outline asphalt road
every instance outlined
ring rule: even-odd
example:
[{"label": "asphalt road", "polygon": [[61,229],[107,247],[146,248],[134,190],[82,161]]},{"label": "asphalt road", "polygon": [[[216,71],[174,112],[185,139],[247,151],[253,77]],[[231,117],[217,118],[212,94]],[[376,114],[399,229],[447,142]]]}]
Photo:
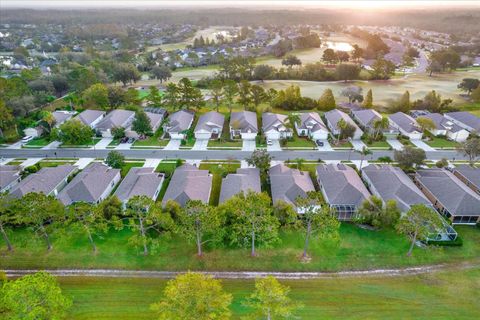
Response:
[{"label": "asphalt road", "polygon": [[[230,159],[243,160],[250,157],[251,151],[232,150],[171,150],[132,149],[128,150],[116,150],[130,159],[142,159],[151,158],[156,159],[175,159],[177,158],[189,160]],[[96,158],[105,158],[111,149],[96,150],[90,149],[71,149],[64,148],[55,150],[35,149],[0,149],[0,157],[7,158],[33,158],[37,157],[42,158],[81,158],[85,157]],[[327,151],[309,150],[299,151],[284,150],[282,151],[271,151],[269,152],[274,160],[291,160],[297,158],[302,158],[306,160],[360,160],[362,155],[352,150],[343,150]],[[460,153],[454,150],[438,150],[426,152],[428,160],[439,160],[443,158],[450,160],[464,160],[468,159]],[[380,157],[389,157],[393,159],[393,151],[387,150],[373,151],[373,154],[365,157],[365,160],[374,160]]]}]

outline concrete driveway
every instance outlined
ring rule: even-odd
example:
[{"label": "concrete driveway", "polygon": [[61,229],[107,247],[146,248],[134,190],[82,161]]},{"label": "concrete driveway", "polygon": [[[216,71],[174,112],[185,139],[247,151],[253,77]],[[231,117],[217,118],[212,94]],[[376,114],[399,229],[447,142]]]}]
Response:
[{"label": "concrete driveway", "polygon": [[22,147],[22,142],[20,141],[18,142],[17,142],[8,146],[7,149],[21,149]]},{"label": "concrete driveway", "polygon": [[[95,149],[106,149],[106,148],[113,140],[113,138],[103,138],[95,145]],[[93,147],[92,148],[93,150]]]},{"label": "concrete driveway", "polygon": [[164,147],[164,150],[179,150],[181,144],[181,140],[179,139],[171,139],[168,144]]},{"label": "concrete driveway", "polygon": [[242,151],[254,151],[256,147],[256,141],[254,140],[243,140],[242,143],[243,141],[242,147]]},{"label": "concrete driveway", "polygon": [[281,151],[282,149],[280,145],[280,141],[278,140],[270,140],[272,141],[272,145],[267,145],[267,151]]},{"label": "concrete driveway", "polygon": [[433,148],[421,140],[410,140],[413,144],[419,148],[424,150],[427,151],[435,151],[437,150]]},{"label": "concrete driveway", "polygon": [[207,150],[207,146],[208,146],[209,139],[197,139],[195,142],[194,147],[193,145],[192,150]]},{"label": "concrete driveway", "polygon": [[44,158],[28,158],[28,159],[21,163],[20,166],[24,168],[35,165],[35,164],[39,162]]},{"label": "concrete driveway", "polygon": [[96,159],[94,158],[80,158],[74,165],[79,167],[77,168],[81,170],[83,169],[88,165]]},{"label": "concrete driveway", "polygon": [[364,148],[362,147],[368,148],[366,144],[362,141],[360,140],[350,140],[351,143],[353,147],[353,149],[357,150],[361,150]]},{"label": "concrete driveway", "polygon": [[332,151],[334,150],[329,143],[328,140],[321,140],[319,141],[323,142],[323,146],[317,146],[317,149],[320,151]]},{"label": "concrete driveway", "polygon": [[62,142],[58,141],[54,141],[42,148],[43,149],[48,149],[46,150],[52,149],[56,149],[60,146]]},{"label": "concrete driveway", "polygon": [[399,140],[395,139],[387,139],[386,142],[395,150],[402,150],[404,146]]},{"label": "concrete driveway", "polygon": [[146,159],[144,164],[143,167],[150,167],[157,168],[161,161],[161,159]]},{"label": "concrete driveway", "polygon": [[116,147],[115,148],[115,149],[120,150],[127,150],[131,149],[131,148],[133,144],[134,143],[121,143]]}]

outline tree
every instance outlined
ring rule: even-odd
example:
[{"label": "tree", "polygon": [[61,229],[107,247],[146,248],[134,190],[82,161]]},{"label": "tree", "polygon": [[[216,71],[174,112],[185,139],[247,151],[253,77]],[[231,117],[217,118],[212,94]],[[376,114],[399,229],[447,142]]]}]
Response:
[{"label": "tree", "polygon": [[266,79],[270,78],[272,74],[273,74],[275,69],[271,66],[261,64],[263,65],[259,65],[255,66],[253,73],[253,78],[259,80],[263,82]]},{"label": "tree", "polygon": [[109,106],[109,92],[107,87],[104,84],[98,83],[91,86],[83,92],[82,97],[83,105],[88,108],[98,108],[107,109]]},{"label": "tree", "polygon": [[393,112],[400,111],[406,113],[410,112],[411,106],[410,98],[410,94],[409,91],[405,91],[405,92],[397,101],[393,102],[391,108]]},{"label": "tree", "polygon": [[460,144],[459,149],[460,152],[462,152],[464,156],[468,156],[469,160],[469,162],[473,165],[476,159],[476,158],[480,156],[480,138],[478,137],[473,137],[469,139],[468,139]]},{"label": "tree", "polygon": [[234,100],[238,93],[238,86],[236,82],[232,80],[225,80],[224,87],[225,100],[227,101],[229,109],[230,115],[231,113]]},{"label": "tree", "polygon": [[432,119],[425,117],[421,116],[416,119],[417,124],[418,124],[422,131],[430,131],[435,129],[436,127],[436,126]]},{"label": "tree", "polygon": [[105,158],[105,163],[109,166],[113,168],[119,169],[123,167],[125,164],[125,159],[124,155],[117,151],[113,150],[109,152],[106,159]]},{"label": "tree", "polygon": [[331,89],[326,89],[323,93],[318,102],[318,106],[320,110],[325,111],[329,111],[335,109],[336,105],[335,99],[333,93]]},{"label": "tree", "polygon": [[347,122],[342,119],[341,118],[337,124],[337,125],[340,130],[340,132],[338,136],[338,140],[343,139],[353,138],[354,135],[356,131],[356,127],[352,124]]},{"label": "tree", "polygon": [[72,304],[71,300],[63,295],[62,291],[55,277],[46,272],[37,272],[37,273],[25,276],[13,281],[8,281],[3,284],[3,288],[0,288],[1,292],[0,299],[0,310],[4,310],[5,319],[32,320],[60,319],[65,318],[66,313]]},{"label": "tree", "polygon": [[263,88],[263,87],[256,85],[252,85],[250,89],[250,92],[251,100],[255,106],[257,108],[261,103],[265,101],[267,97],[264,89]]},{"label": "tree", "polygon": [[65,144],[70,145],[88,145],[92,140],[93,132],[90,126],[83,124],[83,122],[73,119],[74,120],[67,121],[60,125],[59,130],[54,130],[51,135],[53,139],[59,140]]},{"label": "tree", "polygon": [[222,229],[223,222],[219,213],[212,207],[210,207],[199,200],[195,200],[193,201],[188,201],[184,210],[182,210],[178,218],[179,222],[179,232],[183,235],[190,241],[195,241],[197,248],[197,256],[203,256],[203,245],[208,242],[217,242],[221,240],[223,236]]},{"label": "tree", "polygon": [[303,164],[305,163],[305,159],[301,158],[297,158],[292,161],[296,163],[296,166],[298,170],[302,170]]},{"label": "tree", "polygon": [[239,92],[238,90],[239,97],[238,101],[243,106],[245,110],[252,101],[251,93],[251,89],[252,85],[247,81],[246,80],[242,80],[239,85]]},{"label": "tree", "polygon": [[394,158],[396,162],[398,162],[401,167],[405,169],[413,167],[415,165],[419,165],[423,164],[423,163],[426,158],[426,154],[423,149],[415,148],[410,146],[406,146],[401,150],[394,150]]},{"label": "tree", "polygon": [[122,83],[124,87],[129,83],[135,82],[139,80],[140,80],[140,74],[137,69],[133,64],[129,63],[119,63],[119,64],[115,66],[113,73],[113,80],[116,81],[122,82]]},{"label": "tree", "polygon": [[258,168],[260,172],[261,179],[265,182],[267,179],[268,175],[268,171],[270,168],[272,159],[270,155],[266,150],[261,150],[259,149],[254,151],[250,157],[246,159],[247,163],[251,166]]},{"label": "tree", "polygon": [[471,78],[464,78],[460,84],[459,83],[458,88],[463,90],[464,91],[468,92],[469,96],[470,95],[472,91],[476,89],[480,85],[480,81],[479,79]]},{"label": "tree", "polygon": [[42,121],[45,125],[47,132],[51,132],[52,129],[56,122],[56,120],[52,113],[47,111],[45,111],[42,118]]},{"label": "tree", "polygon": [[275,277],[271,276],[268,276],[264,278],[257,278],[255,281],[255,291],[244,303],[244,305],[254,309],[254,313],[248,319],[266,319],[270,320],[277,319],[293,319],[294,317],[295,311],[301,307],[301,305],[293,301],[288,297],[290,290],[290,288],[279,283]]},{"label": "tree", "polygon": [[337,60],[337,56],[334,51],[334,50],[329,48],[325,50],[322,56],[322,60],[326,61],[330,63],[335,63]]},{"label": "tree", "polygon": [[356,61],[357,62],[362,58],[364,54],[364,50],[361,48],[356,44],[353,45],[354,50],[352,52],[352,59]]},{"label": "tree", "polygon": [[217,113],[219,110],[220,104],[221,104],[224,98],[224,88],[223,84],[220,80],[216,79],[210,83],[210,94],[212,95],[212,99],[215,104]]},{"label": "tree", "polygon": [[378,58],[372,65],[372,73],[373,79],[382,80],[386,80],[388,79],[394,74],[395,70],[395,64],[388,60],[386,60],[382,58]]},{"label": "tree", "polygon": [[[431,64],[435,63],[435,71],[448,71],[455,70],[459,65],[461,61],[460,55],[452,49],[448,48],[449,49],[442,49],[432,52],[430,55]],[[433,71],[431,68],[430,70],[432,73]]]},{"label": "tree", "polygon": [[3,137],[4,135],[3,131],[6,130],[13,125],[14,125],[14,118],[10,109],[7,107],[2,99],[0,99],[0,137]]},{"label": "tree", "polygon": [[230,222],[227,234],[232,244],[244,247],[251,247],[251,257],[256,256],[256,247],[258,243],[269,245],[278,241],[278,233],[279,221],[274,215],[270,204],[271,200],[265,193],[256,193],[249,190],[247,194],[241,193],[227,200],[222,206],[230,215]]},{"label": "tree", "polygon": [[281,64],[286,66],[289,68],[291,68],[293,66],[300,66],[302,63],[300,59],[297,56],[293,55],[289,55],[282,59]]},{"label": "tree", "polygon": [[471,95],[470,95],[472,100],[475,102],[480,102],[480,84],[476,89],[472,91]]},{"label": "tree", "polygon": [[400,217],[400,212],[398,208],[395,200],[389,200],[384,204],[382,200],[376,196],[371,196],[370,199],[364,201],[358,211],[359,219],[362,223],[368,224],[378,228],[381,227],[393,227],[397,222]]},{"label": "tree", "polygon": [[363,166],[364,157],[372,154],[372,152],[371,150],[364,146],[363,146],[361,150],[355,150],[355,152],[359,153],[361,155],[361,159],[359,167],[359,171],[361,171]]},{"label": "tree", "polygon": [[423,204],[416,204],[411,206],[410,210],[400,219],[396,227],[397,231],[410,237],[411,239],[411,244],[407,256],[411,256],[415,244],[417,240],[426,240],[429,235],[442,227],[442,219],[434,209]]},{"label": "tree", "polygon": [[374,132],[374,140],[377,140],[382,130],[384,130],[388,129],[390,125],[388,117],[384,116],[382,116],[382,118],[374,120],[373,124]]},{"label": "tree", "polygon": [[360,102],[364,101],[363,100],[363,96],[362,93],[363,89],[361,87],[357,86],[350,86],[342,90],[341,95],[348,98],[349,99],[349,103],[353,103],[357,101]]},{"label": "tree", "polygon": [[147,115],[143,110],[140,110],[136,112],[134,121],[132,123],[132,129],[140,135],[151,135],[152,133],[152,129],[150,121],[150,119]]},{"label": "tree", "polygon": [[190,80],[187,78],[182,78],[179,82],[177,86],[178,90],[178,96],[179,100],[178,103],[178,107],[181,109],[198,108],[202,107],[205,103],[203,99],[203,95],[199,89],[194,87]]},{"label": "tree", "polygon": [[25,195],[21,198],[15,201],[14,208],[17,218],[17,223],[25,224],[33,231],[36,236],[44,238],[48,251],[53,248],[50,237],[51,230],[54,228],[54,223],[59,221],[64,213],[64,207],[61,202],[60,202],[52,196],[47,196],[42,193],[36,193],[32,192]]},{"label": "tree", "polygon": [[7,233],[6,229],[8,225],[14,222],[15,215],[13,213],[10,209],[12,202],[12,198],[5,193],[0,193],[0,232],[4,240],[7,247],[8,251],[13,251],[13,247]]},{"label": "tree", "polygon": [[123,127],[113,127],[111,130],[112,135],[115,140],[119,140],[125,137],[126,131],[127,130]]},{"label": "tree", "polygon": [[347,62],[350,58],[350,56],[348,52],[344,51],[338,51],[334,54],[336,54],[338,61],[343,62]]},{"label": "tree", "polygon": [[296,206],[301,214],[300,219],[305,234],[305,238],[303,254],[303,258],[306,259],[308,255],[308,249],[311,237],[315,236],[319,239],[326,239],[337,240],[339,237],[339,232],[340,224],[337,219],[332,213],[331,209],[327,206],[321,209],[320,198],[316,192],[309,192],[305,198],[296,198]]},{"label": "tree", "polygon": [[147,102],[148,106],[159,107],[162,105],[163,99],[161,94],[160,93],[159,89],[155,86],[150,86],[149,88],[149,92],[145,99]]},{"label": "tree", "polygon": [[166,81],[171,78],[172,74],[170,68],[166,66],[162,65],[160,66],[156,66],[152,67],[151,72],[151,73],[154,78],[159,80],[161,84],[164,81]]},{"label": "tree", "polygon": [[123,205],[121,201],[119,200],[117,196],[111,196],[99,203],[98,207],[98,211],[102,214],[105,219],[110,220],[115,217],[119,217],[122,215]]},{"label": "tree", "polygon": [[[142,247],[144,256],[149,255],[149,247],[157,248],[159,242],[159,238],[154,236],[155,232],[158,236],[158,234],[172,230],[173,226],[173,221],[167,213],[163,213],[160,206],[155,203],[152,199],[145,196],[138,196],[138,195],[129,199],[126,205],[126,209],[124,212],[124,216],[126,217],[127,225],[134,233],[129,239],[129,243],[133,245]],[[116,224],[120,227],[123,225]]]},{"label": "tree", "polygon": [[363,102],[363,107],[369,109],[373,108],[373,94],[371,89],[369,89],[367,93]]},{"label": "tree", "polygon": [[229,307],[232,301],[232,295],[225,292],[222,287],[220,280],[215,279],[211,276],[198,273],[187,272],[189,273],[179,275],[174,279],[169,281],[164,289],[163,300],[158,303],[152,305],[151,309],[159,313],[159,320],[184,320],[188,319],[209,320],[218,320],[228,319],[232,316]]},{"label": "tree", "polygon": [[336,79],[338,80],[342,80],[345,82],[352,80],[358,79],[360,71],[360,69],[358,65],[341,63],[342,64],[337,65],[335,69]]},{"label": "tree", "polygon": [[286,122],[287,127],[294,131],[296,127],[295,128],[296,123],[298,125],[300,125],[301,118],[299,114],[297,113],[289,113],[287,117],[287,124]]},{"label": "tree", "polygon": [[69,227],[69,231],[74,231],[86,235],[94,253],[97,253],[97,247],[94,239],[94,235],[108,232],[108,224],[102,212],[93,204],[83,202],[79,202],[71,205],[66,211],[65,225]]},{"label": "tree", "polygon": [[179,105],[180,96],[179,95],[179,90],[178,86],[174,83],[168,83],[166,87],[165,93],[164,97],[165,105],[171,109],[175,110]]}]

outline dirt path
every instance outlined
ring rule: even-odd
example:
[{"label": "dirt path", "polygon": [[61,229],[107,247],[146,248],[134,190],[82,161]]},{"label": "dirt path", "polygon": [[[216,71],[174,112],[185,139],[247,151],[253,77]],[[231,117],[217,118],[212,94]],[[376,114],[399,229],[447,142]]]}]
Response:
[{"label": "dirt path", "polygon": [[[383,276],[381,277],[413,275],[449,270],[460,270],[476,268],[480,267],[479,261],[474,262],[468,262],[456,264],[444,264],[428,266],[423,266],[398,269],[380,269],[360,271],[320,272],[252,272],[245,271],[229,272],[220,272],[210,271],[212,272],[198,271],[204,274],[208,274],[221,279],[252,279],[272,275],[279,279],[318,279],[327,278],[350,277]],[[125,278],[151,278],[170,279],[183,272],[157,271],[123,270],[103,269],[52,269],[47,271],[53,275],[60,277],[74,277],[78,276],[85,277],[102,277]],[[41,270],[5,270],[8,277],[18,277],[37,272]]]}]

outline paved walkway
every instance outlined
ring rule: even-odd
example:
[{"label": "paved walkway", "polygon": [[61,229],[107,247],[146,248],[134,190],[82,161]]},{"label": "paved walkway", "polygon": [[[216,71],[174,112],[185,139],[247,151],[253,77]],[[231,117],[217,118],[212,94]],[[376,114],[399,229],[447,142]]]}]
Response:
[{"label": "paved walkway", "polygon": [[9,164],[7,163],[14,160],[14,158],[0,158],[0,165],[1,165]]},{"label": "paved walkway", "polygon": [[195,142],[194,147],[193,145],[192,150],[207,150],[207,148],[209,140],[207,139],[197,139]]},{"label": "paved walkway", "polygon": [[20,141],[18,142],[17,142],[8,146],[7,149],[21,149],[22,147],[22,142]]},{"label": "paved walkway", "polygon": [[413,144],[419,148],[424,150],[427,151],[435,151],[437,150],[433,148],[421,140],[410,140]]},{"label": "paved walkway", "polygon": [[179,150],[181,144],[181,140],[179,139],[171,139],[168,144],[164,147],[164,150]]},{"label": "paved walkway", "polygon": [[42,160],[44,158],[28,158],[28,159],[21,163],[20,166],[22,166],[24,168],[34,165]]},{"label": "paved walkway", "polygon": [[395,139],[387,139],[386,142],[395,150],[402,150],[404,146],[403,145],[399,140]]},{"label": "paved walkway", "polygon": [[359,140],[350,140],[351,143],[353,147],[353,149],[357,150],[361,150],[365,147],[366,148],[368,148],[366,144],[363,141]]},{"label": "paved walkway", "polygon": [[323,146],[319,146],[316,148],[320,151],[331,151],[335,150],[333,149],[328,141],[329,140],[321,140],[322,143],[323,141]]},{"label": "paved walkway", "polygon": [[150,167],[157,168],[161,161],[161,159],[146,159],[144,164],[143,167]]},{"label": "paved walkway", "polygon": [[280,141],[278,140],[272,140],[272,145],[267,145],[267,151],[281,151],[282,149],[280,145]]},{"label": "paved walkway", "polygon": [[96,159],[94,158],[81,158],[73,165],[77,166],[81,170],[85,168],[88,165]]},{"label": "paved walkway", "polygon": [[94,148],[99,150],[104,149],[113,141],[113,138],[102,138],[92,149]]},{"label": "paved walkway", "polygon": [[254,140],[243,140],[242,143],[242,151],[254,151],[256,147],[256,141]]},{"label": "paved walkway", "polygon": [[[362,169],[363,168],[369,165],[368,160],[364,160],[363,162],[360,160],[353,160],[351,161],[358,169]],[[360,168],[360,164],[361,164],[361,168]]]},{"label": "paved walkway", "polygon": [[134,143],[121,143],[116,147],[114,148],[117,150],[127,150],[131,149],[131,148],[133,144]]},{"label": "paved walkway", "polygon": [[43,147],[42,149],[50,150],[51,149],[56,149],[60,146],[62,142],[58,141],[54,141],[49,144]]}]

